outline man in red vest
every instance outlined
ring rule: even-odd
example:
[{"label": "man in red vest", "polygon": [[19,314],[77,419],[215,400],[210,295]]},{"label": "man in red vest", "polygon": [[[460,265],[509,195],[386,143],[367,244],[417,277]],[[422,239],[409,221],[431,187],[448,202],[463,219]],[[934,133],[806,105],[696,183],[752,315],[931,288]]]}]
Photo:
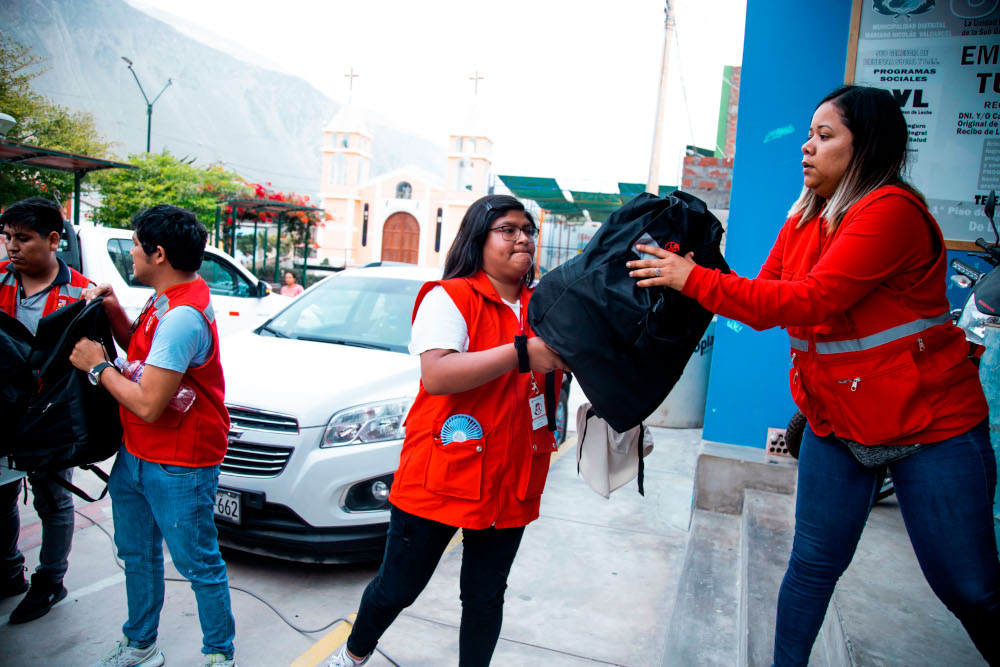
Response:
[{"label": "man in red vest", "polygon": [[[191,212],[169,205],[156,205],[133,217],[133,245],[131,252],[135,279],[153,288],[155,292],[135,322],[131,322],[108,284],[85,291],[84,298],[103,296],[115,339],[127,352],[128,360],[145,364],[128,378],[105,358],[102,346],[85,338],[79,341],[69,359],[74,366],[89,373],[94,383],[106,388],[118,401],[125,436],[109,480],[118,553],[125,563],[128,620],[123,627],[124,639],[93,667],[156,667],[165,661],[156,644],[158,621],[164,598],[162,541],[166,542],[176,567],[193,584],[203,636],[204,665],[233,667],[235,625],[231,610],[226,567],[219,551],[213,513],[220,465],[226,452],[229,417],[224,404],[224,381],[219,352],[219,339],[207,284],[199,275],[208,233]],[[195,400],[183,411],[169,406],[182,383],[194,391]]]},{"label": "man in red vest", "polygon": [[[34,334],[41,318],[80,298],[82,291],[91,284],[84,276],[67,266],[56,254],[64,224],[61,208],[48,198],[32,197],[11,205],[0,217],[8,260],[0,263],[0,310],[15,318]],[[9,623],[23,623],[45,616],[54,604],[66,597],[67,591],[62,582],[67,569],[74,528],[73,495],[46,475],[28,476],[34,496],[34,505],[42,524],[42,541],[38,566],[31,578],[30,589],[23,573],[24,557],[17,547],[20,527],[17,500],[21,486],[20,480],[0,486],[0,599],[29,591],[10,615]],[[67,481],[71,480],[72,468],[55,473]]]}]

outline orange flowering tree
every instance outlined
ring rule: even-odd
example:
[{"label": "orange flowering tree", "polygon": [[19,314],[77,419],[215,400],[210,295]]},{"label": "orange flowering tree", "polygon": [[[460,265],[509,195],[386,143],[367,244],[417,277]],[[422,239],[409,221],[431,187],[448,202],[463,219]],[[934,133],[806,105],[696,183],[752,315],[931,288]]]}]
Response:
[{"label": "orange flowering tree", "polygon": [[[255,221],[265,224],[276,224],[280,214],[281,222],[281,247],[284,255],[291,255],[295,247],[301,247],[305,239],[306,228],[310,228],[310,237],[314,238],[316,228],[322,228],[330,217],[324,210],[314,211],[285,211],[280,213],[252,208],[234,207],[230,205],[223,209],[223,231],[229,239],[234,221],[244,229]],[[246,188],[251,194],[246,198],[258,200],[263,204],[277,202],[299,206],[313,206],[308,196],[292,193],[285,193],[273,188],[270,182],[262,183],[245,183]],[[244,236],[237,240],[238,246],[242,252],[250,252],[253,242],[253,238]],[[273,245],[276,239],[274,234],[265,237],[269,245]],[[317,247],[310,240],[310,253]]]}]

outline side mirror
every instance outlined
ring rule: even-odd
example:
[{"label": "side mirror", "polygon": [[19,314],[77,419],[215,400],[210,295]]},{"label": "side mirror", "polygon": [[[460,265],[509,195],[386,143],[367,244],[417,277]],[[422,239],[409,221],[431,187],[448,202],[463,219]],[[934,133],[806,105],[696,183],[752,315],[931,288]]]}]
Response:
[{"label": "side mirror", "polygon": [[991,221],[993,220],[996,206],[996,201],[997,199],[995,190],[992,190],[986,200],[984,210],[985,214]]},{"label": "side mirror", "polygon": [[271,289],[266,281],[258,281],[256,289],[256,297],[260,298],[264,297],[271,293]]}]

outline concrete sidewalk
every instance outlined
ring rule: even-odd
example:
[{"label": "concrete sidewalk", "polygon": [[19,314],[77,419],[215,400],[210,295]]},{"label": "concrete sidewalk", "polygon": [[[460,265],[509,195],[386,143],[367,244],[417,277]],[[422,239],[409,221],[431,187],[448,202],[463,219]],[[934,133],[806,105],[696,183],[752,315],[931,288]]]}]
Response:
[{"label": "concrete sidewalk", "polygon": [[[539,519],[528,528],[510,577],[503,628],[493,665],[768,665],[776,593],[791,537],[792,497],[768,494],[749,501],[750,519],[697,511],[692,525],[692,491],[696,462],[703,446],[700,430],[654,429],[655,450],[646,463],[646,497],[640,497],[632,483],[604,500],[577,478],[572,439],[553,464]],[[918,569],[895,505],[890,501],[875,508],[856,558],[837,591],[838,619],[848,649],[845,662],[815,661],[815,665],[984,665],[959,624],[931,593]],[[17,667],[42,664],[52,667],[87,665],[99,658],[119,636],[125,613],[124,583],[108,538],[87,519],[79,516],[68,578],[69,597],[44,618],[22,626],[0,625],[0,666]],[[362,591],[378,565],[326,566],[291,563],[227,551],[231,585],[257,592],[294,623],[312,630],[355,611]],[[401,665],[456,665],[460,612],[458,581],[462,549],[459,541],[444,556],[425,592],[388,630],[380,646]],[[307,636],[295,631],[259,601],[235,589],[231,595],[237,623],[237,657],[241,667],[315,666],[341,644],[349,629],[343,622]],[[169,665],[199,665],[200,631],[193,594],[186,583],[167,583],[159,640]],[[29,505],[23,509],[21,543],[32,569],[37,561],[40,528]],[[113,529],[108,499],[92,504],[77,502],[78,510],[111,533]],[[757,606],[742,605],[743,571],[749,571]],[[18,600],[0,601],[0,619],[5,619]],[[96,486],[85,472],[77,478],[90,491]],[[378,654],[368,664],[375,666],[392,664]],[[767,567],[750,558],[766,553]],[[768,529],[746,531],[745,522]]]}]

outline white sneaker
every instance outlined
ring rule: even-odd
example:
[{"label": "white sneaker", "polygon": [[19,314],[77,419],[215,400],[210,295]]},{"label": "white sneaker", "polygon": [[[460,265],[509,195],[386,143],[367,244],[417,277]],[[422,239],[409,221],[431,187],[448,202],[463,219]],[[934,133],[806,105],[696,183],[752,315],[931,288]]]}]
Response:
[{"label": "white sneaker", "polygon": [[327,667],[359,667],[367,663],[371,656],[371,653],[359,662],[356,661],[347,654],[346,642],[337,653]]},{"label": "white sneaker", "polygon": [[212,654],[208,654],[204,656],[205,660],[202,664],[202,667],[236,667],[235,658],[230,659],[226,659],[224,655],[220,653],[216,653]]},{"label": "white sneaker", "polygon": [[129,645],[129,638],[123,638],[114,648],[99,661],[95,663],[90,667],[159,667],[165,664],[164,656],[155,643],[144,649],[139,649]]}]

